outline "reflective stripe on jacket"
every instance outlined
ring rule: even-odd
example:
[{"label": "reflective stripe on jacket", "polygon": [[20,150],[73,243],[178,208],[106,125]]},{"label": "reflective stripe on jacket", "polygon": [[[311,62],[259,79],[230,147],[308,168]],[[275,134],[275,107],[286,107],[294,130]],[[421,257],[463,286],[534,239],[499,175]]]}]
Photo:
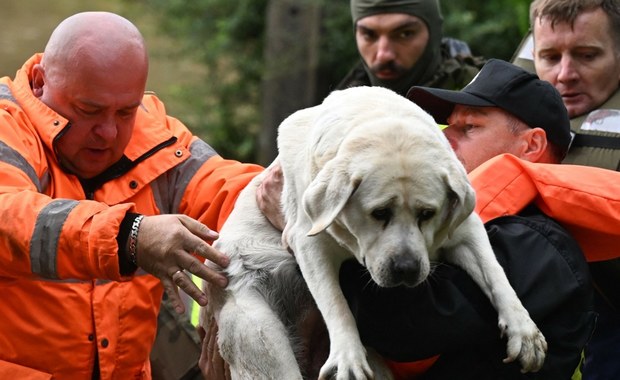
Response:
[{"label": "reflective stripe on jacket", "polygon": [[221,159],[209,145],[194,136],[176,119],[167,116],[163,105],[154,95],[146,95],[138,112],[132,138],[124,154],[134,165],[124,173],[102,185],[88,201],[77,178],[62,171],[54,154],[53,141],[68,126],[68,121],[34,97],[29,85],[29,74],[42,55],[32,57],[18,72],[14,81],[6,77],[0,80],[0,212],[2,219],[0,227],[0,316],[0,379],[16,373],[30,373],[33,377],[51,374],[54,379],[90,379],[97,352],[102,379],[150,379],[149,352],[155,337],[157,315],[163,289],[157,279],[139,270],[133,277],[120,276],[116,239],[120,224],[127,211],[151,215],[167,213],[184,213],[217,230],[232,208],[238,193],[262,167]]}]

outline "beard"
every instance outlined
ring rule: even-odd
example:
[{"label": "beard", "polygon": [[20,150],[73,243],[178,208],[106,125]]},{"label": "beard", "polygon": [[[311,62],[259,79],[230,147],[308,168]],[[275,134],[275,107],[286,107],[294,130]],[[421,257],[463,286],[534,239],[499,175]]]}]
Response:
[{"label": "beard", "polygon": [[394,76],[399,78],[403,76],[407,71],[407,69],[399,65],[393,61],[388,61],[390,62],[375,65],[371,66],[370,70],[375,76],[379,73],[384,72],[391,72]]}]

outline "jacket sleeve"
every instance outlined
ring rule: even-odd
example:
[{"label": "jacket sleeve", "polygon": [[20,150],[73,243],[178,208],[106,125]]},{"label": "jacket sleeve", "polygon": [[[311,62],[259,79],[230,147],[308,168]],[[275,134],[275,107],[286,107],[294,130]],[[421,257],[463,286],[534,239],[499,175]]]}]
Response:
[{"label": "jacket sleeve", "polygon": [[258,165],[241,163],[234,160],[227,160],[217,155],[208,159],[190,183],[181,205],[183,213],[199,220],[212,229],[219,231],[233,208],[239,194],[252,179],[264,169]]},{"label": "jacket sleeve", "polygon": [[0,276],[9,278],[34,276],[51,279],[64,279],[68,278],[89,280],[93,278],[122,279],[118,270],[118,262],[116,237],[120,223],[126,212],[134,207],[131,203],[109,206],[94,201],[65,199],[61,198],[54,199],[31,188],[32,183],[19,174],[19,169],[0,166],[3,171],[3,188],[9,190],[0,192],[0,214],[4,215],[1,229],[0,248],[3,262],[8,264],[0,267]]},{"label": "jacket sleeve", "polygon": [[[505,342],[500,341],[496,312],[481,291],[465,272],[453,266],[444,264],[436,266],[429,279],[423,284],[414,288],[399,287],[390,289],[381,289],[371,281],[368,274],[357,263],[347,262],[341,269],[341,285],[356,319],[363,342],[373,347],[388,359],[403,362],[418,360],[435,355],[459,352],[463,354],[487,347],[499,350],[498,358],[505,356]],[[545,378],[568,378],[578,363],[581,351],[592,331],[594,316],[592,309],[592,291],[586,263],[578,246],[556,223],[541,215],[529,217],[510,216],[499,218],[486,225],[496,255],[521,300],[547,339],[549,350],[544,368],[539,374]]]}]

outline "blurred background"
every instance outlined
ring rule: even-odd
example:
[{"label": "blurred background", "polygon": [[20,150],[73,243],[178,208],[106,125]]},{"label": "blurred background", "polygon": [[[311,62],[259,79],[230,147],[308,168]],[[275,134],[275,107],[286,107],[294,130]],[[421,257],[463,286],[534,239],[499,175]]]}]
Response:
[{"label": "blurred background", "polygon": [[[79,11],[102,10],[115,12],[134,22],[145,36],[151,59],[150,74],[147,89],[156,92],[166,105],[169,114],[178,118],[225,157],[267,165],[275,155],[276,126],[286,117],[296,110],[318,104],[358,60],[349,8],[349,0],[27,0],[2,0],[3,31],[0,35],[0,76],[12,76],[33,53],[42,51],[53,28],[66,17]],[[444,20],[444,35],[467,41],[474,55],[509,60],[528,29],[529,0],[458,1],[444,0],[441,4]]]}]

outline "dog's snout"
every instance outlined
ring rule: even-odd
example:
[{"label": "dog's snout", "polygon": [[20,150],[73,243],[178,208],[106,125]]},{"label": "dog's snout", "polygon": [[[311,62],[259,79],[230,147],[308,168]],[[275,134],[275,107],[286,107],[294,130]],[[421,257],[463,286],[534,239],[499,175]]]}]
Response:
[{"label": "dog's snout", "polygon": [[398,255],[393,257],[391,261],[391,272],[394,278],[398,282],[411,283],[413,279],[415,282],[418,277],[420,272],[421,266],[420,260],[412,255]]}]

